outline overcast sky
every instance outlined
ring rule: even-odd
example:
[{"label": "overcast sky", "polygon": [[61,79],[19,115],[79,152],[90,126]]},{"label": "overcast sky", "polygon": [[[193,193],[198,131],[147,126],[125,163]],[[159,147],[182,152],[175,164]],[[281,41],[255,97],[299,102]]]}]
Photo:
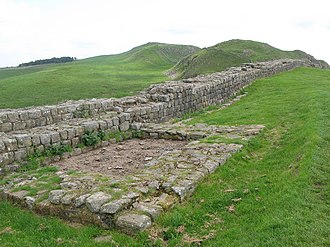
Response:
[{"label": "overcast sky", "polygon": [[286,50],[299,49],[311,54],[318,59],[322,59],[330,63],[330,5],[329,0],[278,0],[274,1],[256,0],[204,0],[200,1],[190,0],[74,0],[0,0],[0,67],[11,66],[16,66],[20,63],[40,59],[65,56],[73,56],[79,59],[99,55],[114,54],[126,51],[134,47],[151,41],[178,44],[189,44],[204,47],[210,46],[231,39],[246,39],[264,42],[281,49]]}]

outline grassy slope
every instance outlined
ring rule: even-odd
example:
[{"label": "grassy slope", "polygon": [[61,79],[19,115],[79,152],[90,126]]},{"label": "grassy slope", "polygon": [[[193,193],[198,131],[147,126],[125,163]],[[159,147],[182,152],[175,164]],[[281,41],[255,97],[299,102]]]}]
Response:
[{"label": "grassy slope", "polygon": [[[315,62],[319,62],[311,56],[299,50],[293,51],[283,51],[264,43],[246,40],[231,40],[229,41],[223,42],[211,47],[205,48],[195,53],[184,59],[171,69],[171,73],[176,73],[179,78],[185,78],[194,76],[200,74],[221,71],[229,67],[238,66],[245,62],[257,62],[284,58],[303,59],[307,59]],[[323,61],[319,63],[324,64],[327,64]]]},{"label": "grassy slope", "polygon": [[[247,89],[249,95],[225,110],[195,115],[192,123],[203,122],[211,124],[226,124],[230,125],[247,124],[265,124],[266,128],[262,134],[251,140],[243,151],[234,155],[226,164],[202,182],[191,199],[160,218],[152,235],[166,241],[169,246],[179,246],[202,239],[204,246],[330,246],[330,189],[329,185],[330,135],[330,71],[306,68],[299,68],[294,71],[281,74],[271,78],[259,80]],[[106,244],[96,244],[90,239],[106,232],[92,227],[72,228],[57,220],[37,216],[4,203],[0,203],[0,240],[2,246],[110,246]],[[114,232],[110,232],[115,242],[122,246],[152,246],[153,242],[148,240],[146,233],[133,238]],[[229,213],[226,207],[235,203],[235,213]],[[243,198],[238,204],[231,201],[235,198]],[[224,193],[225,189],[234,189],[234,192]],[[1,233],[7,227],[7,233]]]},{"label": "grassy slope", "polygon": [[0,89],[1,93],[0,102],[0,108],[15,108],[36,105],[53,104],[62,101],[70,99],[113,97],[120,97],[133,94],[151,84],[163,81],[167,79],[163,72],[170,68],[182,58],[198,50],[199,48],[191,46],[160,44],[161,43],[149,43],[142,46],[135,48],[130,51],[117,55],[103,56],[95,57],[71,63],[56,65],[47,65],[24,68],[6,69],[0,69]]}]

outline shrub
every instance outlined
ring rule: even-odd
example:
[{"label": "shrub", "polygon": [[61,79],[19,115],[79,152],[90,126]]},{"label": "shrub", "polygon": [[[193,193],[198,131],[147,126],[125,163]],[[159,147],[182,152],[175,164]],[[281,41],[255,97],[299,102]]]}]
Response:
[{"label": "shrub", "polygon": [[85,131],[85,132],[82,137],[82,141],[85,146],[94,146],[99,143],[101,139],[100,140],[99,133],[95,133],[94,131]]}]

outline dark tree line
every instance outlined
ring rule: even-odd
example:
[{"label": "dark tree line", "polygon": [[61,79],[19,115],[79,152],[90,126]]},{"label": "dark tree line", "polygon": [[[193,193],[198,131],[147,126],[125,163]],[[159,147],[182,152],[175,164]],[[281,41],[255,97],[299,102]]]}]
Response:
[{"label": "dark tree line", "polygon": [[77,60],[77,58],[75,57],[62,57],[58,58],[54,57],[50,59],[44,59],[33,61],[26,63],[19,64],[19,67],[29,66],[36,65],[46,64],[55,63],[64,63],[71,62]]}]

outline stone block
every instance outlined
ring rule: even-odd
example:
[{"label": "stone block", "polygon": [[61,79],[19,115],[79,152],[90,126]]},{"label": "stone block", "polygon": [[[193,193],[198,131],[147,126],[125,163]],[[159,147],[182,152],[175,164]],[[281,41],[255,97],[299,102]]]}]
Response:
[{"label": "stone block", "polygon": [[75,139],[74,137],[71,141],[71,146],[73,147],[77,147],[80,142],[80,140],[77,136]]},{"label": "stone block", "polygon": [[31,119],[29,119],[25,121],[26,123],[26,128],[29,129],[30,129],[36,126],[35,120]]},{"label": "stone block", "polygon": [[108,125],[106,121],[98,121],[99,125],[99,129],[101,130],[105,130],[108,129]]},{"label": "stone block", "polygon": [[45,126],[47,123],[47,119],[44,117],[38,117],[40,118],[36,118],[35,121],[36,126]]},{"label": "stone block", "polygon": [[112,118],[113,126],[119,126],[119,118],[118,117],[114,117]]},{"label": "stone block", "polygon": [[86,205],[89,210],[94,213],[99,212],[99,209],[100,211],[102,205],[109,201],[111,199],[111,195],[107,194],[103,192],[97,192],[86,199]]},{"label": "stone block", "polygon": [[99,129],[99,123],[96,121],[86,121],[88,122],[84,122],[80,125],[84,128],[85,131],[95,131]]},{"label": "stone block", "polygon": [[13,125],[13,130],[15,131],[20,130],[24,130],[25,129],[27,125],[26,122],[15,122]]},{"label": "stone block", "polygon": [[76,126],[74,127],[75,131],[75,136],[78,137],[82,136],[83,135],[85,130],[83,126]]},{"label": "stone block", "polygon": [[36,119],[41,118],[41,111],[39,110],[29,110],[28,113],[30,119]]},{"label": "stone block", "polygon": [[[67,133],[67,139],[70,140],[74,138],[76,133],[76,131],[74,129],[70,128],[71,129],[66,129]],[[64,137],[64,134],[63,135]]]},{"label": "stone block", "polygon": [[61,139],[60,136],[61,135],[57,132],[51,132],[50,135],[51,140],[51,144],[59,143]]},{"label": "stone block", "polygon": [[49,193],[49,195],[48,200],[53,204],[60,204],[62,198],[66,193],[66,191],[64,190],[54,190]]},{"label": "stone block", "polygon": [[129,125],[130,126],[128,121],[126,121],[122,123],[119,125],[119,130],[123,132],[123,131],[127,131],[129,129]]},{"label": "stone block", "polygon": [[11,123],[0,123],[0,132],[9,132],[13,130],[13,124]]},{"label": "stone block", "polygon": [[122,231],[128,234],[132,235],[137,233],[151,226],[152,222],[151,223],[151,219],[149,216],[131,213],[127,213],[118,217],[115,224]]},{"label": "stone block", "polygon": [[18,112],[12,111],[13,112],[8,112],[7,115],[9,121],[11,122],[15,122],[19,120],[19,117]]},{"label": "stone block", "polygon": [[67,130],[63,129],[62,130],[58,130],[60,131],[58,132],[60,136],[60,139],[63,140],[67,140],[68,138],[68,134]]},{"label": "stone block", "polygon": [[140,129],[142,125],[142,123],[132,123],[131,125],[130,123],[130,128],[133,130],[140,130]]},{"label": "stone block", "polygon": [[18,147],[28,147],[32,145],[32,140],[30,135],[28,134],[16,134],[12,136],[17,140]]},{"label": "stone block", "polygon": [[83,195],[82,195],[76,198],[73,203],[74,203],[75,207],[80,207],[84,205],[87,198],[91,196],[91,194],[85,194]]},{"label": "stone block", "polygon": [[135,209],[143,212],[149,216],[154,220],[156,220],[160,215],[163,211],[163,208],[157,205],[155,205],[150,203],[146,203],[140,202],[142,203],[135,203],[134,206]]},{"label": "stone block", "polygon": [[125,208],[126,208],[131,205],[132,200],[128,199],[118,199],[120,200],[115,200],[105,204],[101,207],[100,212],[102,213],[111,214],[115,214],[119,212]]},{"label": "stone block", "polygon": [[24,111],[20,111],[22,112],[18,112],[19,116],[19,119],[22,121],[28,120],[29,118],[28,112]]},{"label": "stone block", "polygon": [[41,134],[40,136],[40,140],[41,144],[46,145],[50,145],[51,141],[51,139],[50,134]]}]

